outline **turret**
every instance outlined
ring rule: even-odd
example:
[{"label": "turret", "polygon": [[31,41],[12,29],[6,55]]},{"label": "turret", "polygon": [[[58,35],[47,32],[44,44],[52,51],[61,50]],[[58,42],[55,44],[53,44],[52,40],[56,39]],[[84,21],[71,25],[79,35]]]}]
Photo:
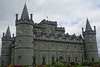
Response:
[{"label": "turret", "polygon": [[98,59],[98,51],[97,47],[96,34],[96,30],[95,26],[93,31],[91,27],[91,26],[88,19],[87,18],[85,31],[84,31],[83,27],[82,30],[83,35],[84,39],[85,45],[85,50],[86,60],[93,61],[98,61],[99,57]]},{"label": "turret", "polygon": [[32,44],[34,40],[33,39],[33,25],[32,14],[29,16],[32,18],[29,18],[28,12],[26,4],[25,3],[24,8],[20,19],[18,19],[18,14],[16,14],[16,33],[15,48],[15,56],[13,57],[15,57],[14,61],[14,65],[32,65],[33,60],[32,56],[33,58],[33,44]]},{"label": "turret", "polygon": [[4,33],[3,32],[2,43],[1,56],[1,64],[2,66],[6,66],[10,64],[10,47],[12,43],[12,41],[9,25],[6,32],[6,34]]}]

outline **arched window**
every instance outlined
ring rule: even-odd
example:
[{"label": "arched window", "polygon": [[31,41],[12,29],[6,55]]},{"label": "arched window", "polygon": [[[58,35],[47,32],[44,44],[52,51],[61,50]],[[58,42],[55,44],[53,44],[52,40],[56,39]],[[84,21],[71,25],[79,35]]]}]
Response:
[{"label": "arched window", "polygon": [[36,49],[36,43],[33,43],[33,48]]},{"label": "arched window", "polygon": [[21,63],[21,58],[22,60],[21,56],[18,56],[18,63]]},{"label": "arched window", "polygon": [[21,47],[22,43],[22,42],[23,41],[19,40],[18,46]]},{"label": "arched window", "polygon": [[68,58],[68,62],[70,62],[71,58],[69,54]]},{"label": "arched window", "polygon": [[67,49],[68,51],[70,47],[70,46],[68,44]]},{"label": "arched window", "polygon": [[82,60],[83,62],[83,58],[82,56]]},{"label": "arched window", "polygon": [[2,66],[4,66],[4,61],[2,59]]},{"label": "arched window", "polygon": [[42,46],[42,49],[46,49],[46,45],[44,43]]},{"label": "arched window", "polygon": [[51,45],[51,50],[54,50],[54,45],[55,44]]},{"label": "arched window", "polygon": [[63,62],[64,57],[61,55],[59,57],[59,61]]},{"label": "arched window", "polygon": [[83,48],[81,45],[81,50],[82,52]]},{"label": "arched window", "polygon": [[74,51],[76,51],[76,47],[77,48],[75,44],[74,49]]},{"label": "arched window", "polygon": [[60,48],[60,50],[63,50],[63,47],[61,43]]},{"label": "arched window", "polygon": [[45,65],[46,63],[45,64],[46,60],[45,54],[42,58],[42,64]]},{"label": "arched window", "polygon": [[33,65],[36,65],[36,55],[34,55],[33,58]]},{"label": "arched window", "polygon": [[77,55],[75,58],[75,62],[79,61],[78,60]]},{"label": "arched window", "polygon": [[52,57],[52,63],[53,63],[55,58],[54,57],[53,55]]},{"label": "arched window", "polygon": [[93,63],[94,59],[92,56],[92,59],[91,57]]}]

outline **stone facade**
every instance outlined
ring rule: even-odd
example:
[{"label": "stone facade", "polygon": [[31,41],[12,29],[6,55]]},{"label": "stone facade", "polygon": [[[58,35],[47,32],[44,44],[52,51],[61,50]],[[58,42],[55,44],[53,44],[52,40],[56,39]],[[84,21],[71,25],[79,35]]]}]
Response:
[{"label": "stone facade", "polygon": [[70,36],[67,32],[65,35],[65,28],[61,27],[57,27],[57,22],[55,21],[51,21],[43,19],[40,23],[34,23],[33,19],[32,18],[32,14],[31,14],[29,19],[27,8],[25,3],[25,5],[22,14],[21,18],[19,20],[18,18],[18,14],[16,14],[16,23],[15,21],[16,29],[16,37],[11,37],[9,26],[6,33],[7,34],[3,33],[2,42],[2,47],[1,60],[0,62],[2,66],[5,66],[10,64],[19,65],[27,65],[40,64],[44,64],[51,65],[55,60],[56,62],[57,58],[62,62],[82,62],[84,60],[94,61],[98,61],[98,52],[97,47],[96,34],[96,30],[95,26],[93,31],[88,20],[87,18],[86,24],[86,28],[84,32],[84,30],[82,27],[82,31],[83,37],[82,35],[76,36],[75,34],[71,35]]}]

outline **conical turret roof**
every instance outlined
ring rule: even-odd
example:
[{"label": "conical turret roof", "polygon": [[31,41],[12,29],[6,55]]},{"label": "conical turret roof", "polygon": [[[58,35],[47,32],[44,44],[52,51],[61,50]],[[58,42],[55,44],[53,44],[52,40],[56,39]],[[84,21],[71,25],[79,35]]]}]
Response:
[{"label": "conical turret roof", "polygon": [[86,27],[85,31],[92,31],[92,29],[88,19],[87,19],[86,23]]},{"label": "conical turret roof", "polygon": [[5,37],[11,37],[11,35],[10,31],[9,26],[8,26]]},{"label": "conical turret roof", "polygon": [[25,20],[23,19],[29,19],[29,17],[27,7],[25,2],[25,4],[23,10],[21,17],[21,19]]}]

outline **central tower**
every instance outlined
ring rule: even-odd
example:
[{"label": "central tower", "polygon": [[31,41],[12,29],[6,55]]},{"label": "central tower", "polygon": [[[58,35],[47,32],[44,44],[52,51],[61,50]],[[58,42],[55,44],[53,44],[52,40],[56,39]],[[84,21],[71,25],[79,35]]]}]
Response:
[{"label": "central tower", "polygon": [[16,14],[16,37],[15,48],[14,61],[14,65],[32,65],[33,63],[33,58],[32,60],[33,56],[33,23],[34,23],[32,19],[32,14],[29,16],[31,17],[29,20],[29,17],[26,4],[25,3],[24,8],[20,19],[18,19],[18,14]]}]

